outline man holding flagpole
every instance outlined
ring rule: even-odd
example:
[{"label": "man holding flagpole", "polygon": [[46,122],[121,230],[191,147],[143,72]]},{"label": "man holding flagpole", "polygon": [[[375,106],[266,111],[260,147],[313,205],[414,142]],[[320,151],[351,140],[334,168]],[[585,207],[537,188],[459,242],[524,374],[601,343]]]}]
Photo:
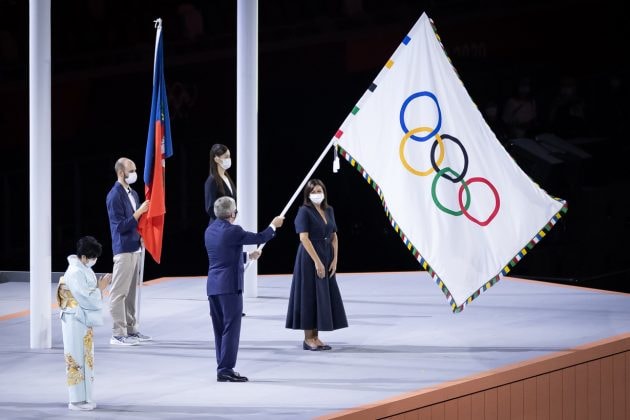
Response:
[{"label": "man holding flagpole", "polygon": [[141,341],[147,341],[152,338],[137,331],[136,302],[136,294],[139,275],[142,246],[140,237],[137,230],[139,220],[149,209],[149,201],[147,200],[140,204],[137,192],[129,186],[137,181],[136,165],[133,161],[122,156],[117,161],[114,168],[117,176],[117,180],[108,194],[106,201],[111,234],[114,266],[112,272],[112,281],[110,299],[110,312],[113,320],[112,337],[109,344],[125,346],[136,345]]}]

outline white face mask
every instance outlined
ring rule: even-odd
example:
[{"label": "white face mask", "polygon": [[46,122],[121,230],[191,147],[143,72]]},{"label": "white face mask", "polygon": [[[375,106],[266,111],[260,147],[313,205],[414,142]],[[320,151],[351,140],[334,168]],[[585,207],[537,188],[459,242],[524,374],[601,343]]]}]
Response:
[{"label": "white face mask", "polygon": [[308,196],[313,203],[318,205],[323,202],[324,198],[324,194],[322,193],[313,193]]},{"label": "white face mask", "polygon": [[228,170],[231,166],[231,158],[226,158],[228,159],[222,159],[220,163],[221,167],[225,170]]},{"label": "white face mask", "polygon": [[85,265],[89,268],[93,267],[96,263],[97,262],[97,258],[92,258],[94,259],[88,259]]},{"label": "white face mask", "polygon": [[132,184],[136,182],[137,178],[137,173],[135,172],[130,172],[125,178],[125,182],[128,184]]}]

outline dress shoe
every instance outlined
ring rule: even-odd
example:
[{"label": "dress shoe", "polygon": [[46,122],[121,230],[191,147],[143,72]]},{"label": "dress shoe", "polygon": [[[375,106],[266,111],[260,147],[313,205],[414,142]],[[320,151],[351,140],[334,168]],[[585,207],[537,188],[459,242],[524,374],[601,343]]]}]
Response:
[{"label": "dress shoe", "polygon": [[248,382],[248,378],[244,376],[242,376],[237,372],[233,372],[231,373],[227,373],[217,374],[217,381],[220,382]]},{"label": "dress shoe", "polygon": [[317,346],[319,350],[325,351],[326,350],[330,350],[332,349],[331,346],[324,344],[325,345],[321,345]]},{"label": "dress shoe", "polygon": [[305,340],[303,343],[303,349],[306,350],[314,351],[318,351],[322,350],[318,347],[320,346],[310,346]]}]

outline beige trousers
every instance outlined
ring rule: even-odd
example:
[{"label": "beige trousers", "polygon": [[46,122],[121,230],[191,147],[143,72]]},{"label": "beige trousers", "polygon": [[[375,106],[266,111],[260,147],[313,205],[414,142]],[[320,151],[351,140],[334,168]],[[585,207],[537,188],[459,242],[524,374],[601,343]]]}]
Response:
[{"label": "beige trousers", "polygon": [[110,313],[113,321],[112,336],[126,336],[137,332],[136,325],[136,291],[139,278],[140,260],[141,253],[136,252],[134,253],[124,253],[115,255],[113,259],[114,265],[113,264],[112,280],[110,296]]}]

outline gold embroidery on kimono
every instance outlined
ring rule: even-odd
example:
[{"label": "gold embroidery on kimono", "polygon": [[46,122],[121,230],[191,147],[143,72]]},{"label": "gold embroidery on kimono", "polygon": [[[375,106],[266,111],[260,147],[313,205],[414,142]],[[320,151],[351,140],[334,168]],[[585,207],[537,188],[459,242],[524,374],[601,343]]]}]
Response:
[{"label": "gold embroidery on kimono", "polygon": [[93,370],[94,365],[93,346],[93,330],[90,326],[87,331],[83,339],[85,359],[86,366]]},{"label": "gold embroidery on kimono", "polygon": [[78,303],[67,286],[63,277],[61,277],[57,288],[57,303],[60,309],[73,308],[77,307]]},{"label": "gold embroidery on kimono", "polygon": [[69,386],[76,385],[82,382],[84,379],[83,373],[81,372],[81,368],[70,354],[66,354],[65,356],[67,372],[67,383]]}]

